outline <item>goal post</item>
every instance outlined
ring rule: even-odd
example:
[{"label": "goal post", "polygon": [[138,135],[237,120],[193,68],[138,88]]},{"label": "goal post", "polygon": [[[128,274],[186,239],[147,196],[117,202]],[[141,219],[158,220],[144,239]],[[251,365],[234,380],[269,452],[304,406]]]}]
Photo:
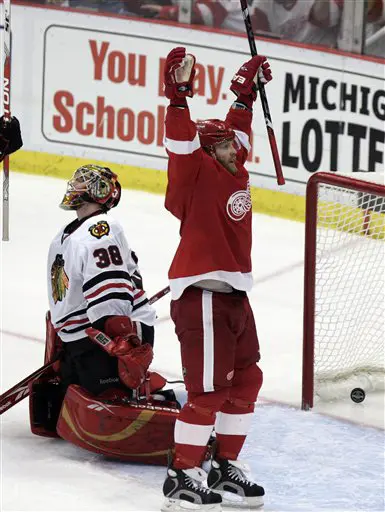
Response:
[{"label": "goal post", "polygon": [[302,387],[302,409],[309,409],[313,407],[316,397],[323,400],[341,399],[350,396],[350,391],[357,386],[367,391],[384,389],[385,375],[384,353],[385,323],[385,191],[384,176],[380,174],[379,183],[339,174],[319,172],[311,176],[307,184],[306,201],[303,344]]}]

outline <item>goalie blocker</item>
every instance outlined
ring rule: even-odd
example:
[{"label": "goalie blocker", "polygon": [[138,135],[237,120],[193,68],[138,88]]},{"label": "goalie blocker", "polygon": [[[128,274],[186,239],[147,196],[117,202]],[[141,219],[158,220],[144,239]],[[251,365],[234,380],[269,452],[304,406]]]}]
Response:
[{"label": "goalie blocker", "polygon": [[[180,408],[173,391],[162,389],[166,383],[165,379],[155,372],[148,372],[145,382],[136,391],[138,399],[133,399],[129,389],[125,390],[112,388],[97,396],[90,393],[80,386],[72,383],[65,391],[61,386],[59,364],[55,363],[47,372],[30,384],[30,393],[29,398],[31,431],[36,435],[47,437],[59,437],[90,451],[121,460],[151,464],[167,465],[167,453],[174,447],[174,427]],[[51,361],[61,349],[61,342],[53,327],[48,313],[46,319],[46,340],[45,363]]]}]

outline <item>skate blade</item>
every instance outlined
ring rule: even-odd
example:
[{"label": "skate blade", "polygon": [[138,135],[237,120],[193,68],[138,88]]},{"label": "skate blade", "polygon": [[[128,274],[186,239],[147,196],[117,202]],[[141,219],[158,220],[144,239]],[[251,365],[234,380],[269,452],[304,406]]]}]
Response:
[{"label": "skate blade", "polygon": [[208,512],[221,512],[221,504],[219,503],[203,505],[203,504],[192,503],[185,500],[182,500],[166,498],[161,508],[161,512],[197,512],[201,511]]},{"label": "skate blade", "polygon": [[214,492],[219,492],[222,497],[222,506],[226,508],[226,512],[230,512],[230,509],[234,509],[253,510],[260,509],[264,506],[264,502],[263,497],[250,497],[248,498],[239,496],[229,492],[223,491],[221,492],[217,490]]}]

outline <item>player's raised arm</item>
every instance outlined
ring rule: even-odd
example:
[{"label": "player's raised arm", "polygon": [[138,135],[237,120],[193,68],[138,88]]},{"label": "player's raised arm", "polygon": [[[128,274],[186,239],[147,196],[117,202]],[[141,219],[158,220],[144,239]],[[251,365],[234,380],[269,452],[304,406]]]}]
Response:
[{"label": "player's raised arm", "polygon": [[251,131],[253,105],[257,98],[258,90],[258,80],[263,84],[267,84],[272,78],[271,69],[266,57],[257,55],[242,65],[232,79],[230,89],[237,97],[235,101],[231,106],[228,114],[226,118],[226,122],[234,131],[242,149],[238,156],[244,164],[247,158],[247,154],[250,148],[250,144],[249,140]]},{"label": "player's raised arm", "polygon": [[166,197],[166,207],[179,218],[186,202],[190,196],[200,165],[202,157],[202,150],[195,123],[191,120],[186,98],[193,98],[193,81],[195,74],[195,56],[186,53],[186,49],[182,47],[176,47],[167,56],[164,75],[165,95],[170,101],[165,120],[165,146],[169,157],[168,172],[168,185]]}]

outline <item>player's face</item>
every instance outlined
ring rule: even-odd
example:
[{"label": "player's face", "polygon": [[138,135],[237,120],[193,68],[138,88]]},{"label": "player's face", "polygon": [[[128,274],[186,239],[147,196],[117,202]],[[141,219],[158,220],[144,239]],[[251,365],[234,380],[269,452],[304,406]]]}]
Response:
[{"label": "player's face", "polygon": [[234,146],[234,140],[228,140],[230,141],[225,141],[215,146],[215,151],[217,159],[227,170],[233,174],[237,173],[236,160],[236,150]]},{"label": "player's face", "polygon": [[74,190],[78,192],[86,192],[87,190],[87,181],[85,177],[82,173],[76,172],[75,173],[73,177],[70,182],[70,183]]}]

